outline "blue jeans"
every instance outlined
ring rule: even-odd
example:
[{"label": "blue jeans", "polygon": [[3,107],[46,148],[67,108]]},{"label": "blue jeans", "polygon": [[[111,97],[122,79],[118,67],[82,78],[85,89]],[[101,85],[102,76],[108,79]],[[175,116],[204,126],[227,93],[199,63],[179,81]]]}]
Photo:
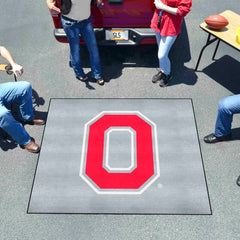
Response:
[{"label": "blue jeans", "polygon": [[163,72],[167,75],[169,75],[171,71],[171,64],[168,55],[171,48],[176,39],[177,35],[173,36],[164,36],[166,37],[161,36],[159,32],[155,31],[157,43],[158,45],[158,54],[159,64],[159,68],[163,70]]},{"label": "blue jeans", "polygon": [[215,131],[214,135],[218,137],[227,135],[231,133],[231,125],[233,118],[233,114],[235,114],[240,113],[240,94],[236,95],[235,95],[227,97],[223,99],[219,102],[218,109],[218,114],[215,127]]},{"label": "blue jeans", "polygon": [[70,48],[70,58],[73,69],[75,73],[76,77],[84,77],[85,75],[81,65],[80,52],[80,35],[84,40],[89,52],[90,56],[90,62],[92,73],[92,77],[96,79],[102,78],[101,77],[101,68],[98,48],[95,35],[90,18],[82,21],[68,20],[67,20],[63,18],[61,20],[63,28],[67,36],[69,42]]},{"label": "blue jeans", "polygon": [[4,106],[14,102],[15,101],[19,100],[19,110],[20,116],[19,116],[22,121],[30,121],[34,119],[34,116],[32,102],[32,89],[30,83],[23,81],[19,82],[12,82],[4,83],[0,85],[0,127],[10,135],[17,143],[21,145],[25,145],[29,143],[31,139],[30,137],[24,128],[22,124],[15,120],[10,111]]}]

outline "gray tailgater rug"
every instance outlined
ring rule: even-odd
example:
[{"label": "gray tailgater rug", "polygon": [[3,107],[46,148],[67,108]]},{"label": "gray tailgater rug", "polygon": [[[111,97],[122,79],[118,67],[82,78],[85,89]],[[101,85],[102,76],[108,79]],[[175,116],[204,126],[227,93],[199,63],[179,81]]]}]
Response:
[{"label": "gray tailgater rug", "polygon": [[42,144],[28,208],[28,213],[63,213],[126,214],[211,214],[211,210],[196,126],[192,103],[191,99],[51,99],[46,127],[44,133]]}]

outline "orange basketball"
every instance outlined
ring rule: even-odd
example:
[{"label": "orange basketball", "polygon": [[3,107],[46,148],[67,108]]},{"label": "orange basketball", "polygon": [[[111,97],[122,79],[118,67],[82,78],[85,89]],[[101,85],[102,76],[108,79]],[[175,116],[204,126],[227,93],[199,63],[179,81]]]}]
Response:
[{"label": "orange basketball", "polygon": [[213,15],[209,16],[209,17],[205,19],[206,24],[211,28],[214,29],[221,29],[228,25],[229,24],[228,20],[224,17],[220,15]]}]

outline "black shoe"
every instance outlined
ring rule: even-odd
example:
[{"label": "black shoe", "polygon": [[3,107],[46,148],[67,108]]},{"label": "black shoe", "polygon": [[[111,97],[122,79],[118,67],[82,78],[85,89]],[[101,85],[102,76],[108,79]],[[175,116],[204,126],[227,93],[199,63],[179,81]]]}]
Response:
[{"label": "black shoe", "polygon": [[88,76],[85,75],[84,77],[76,77],[77,79],[83,82],[86,82],[88,80]]},{"label": "black shoe", "polygon": [[158,73],[153,76],[152,78],[152,82],[155,83],[156,83],[161,80],[163,73],[161,69],[158,69]]},{"label": "black shoe", "polygon": [[239,176],[236,182],[239,187],[240,185],[240,176]]},{"label": "black shoe", "polygon": [[166,87],[168,85],[172,78],[172,75],[171,74],[167,75],[163,73],[162,74],[162,80],[161,78],[159,86],[162,87]]},{"label": "black shoe", "polygon": [[210,134],[204,137],[204,141],[207,143],[214,143],[222,141],[227,141],[231,140],[231,133],[227,135],[219,137],[215,136],[213,132],[212,134]]}]

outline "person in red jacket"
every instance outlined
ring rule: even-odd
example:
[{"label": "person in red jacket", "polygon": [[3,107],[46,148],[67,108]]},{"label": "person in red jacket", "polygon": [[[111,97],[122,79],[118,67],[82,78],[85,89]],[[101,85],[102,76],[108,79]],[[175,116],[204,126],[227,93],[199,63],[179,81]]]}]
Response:
[{"label": "person in red jacket", "polygon": [[181,26],[183,19],[190,11],[192,4],[192,0],[155,0],[154,4],[155,4],[156,8],[151,21],[151,27],[156,33],[156,38],[158,46],[158,52],[159,66],[158,73],[152,77],[152,82],[155,83],[160,82],[160,87],[164,87],[167,86],[172,77],[171,72],[171,65],[170,61],[168,57],[169,52],[174,42],[179,34],[181,30]]}]

